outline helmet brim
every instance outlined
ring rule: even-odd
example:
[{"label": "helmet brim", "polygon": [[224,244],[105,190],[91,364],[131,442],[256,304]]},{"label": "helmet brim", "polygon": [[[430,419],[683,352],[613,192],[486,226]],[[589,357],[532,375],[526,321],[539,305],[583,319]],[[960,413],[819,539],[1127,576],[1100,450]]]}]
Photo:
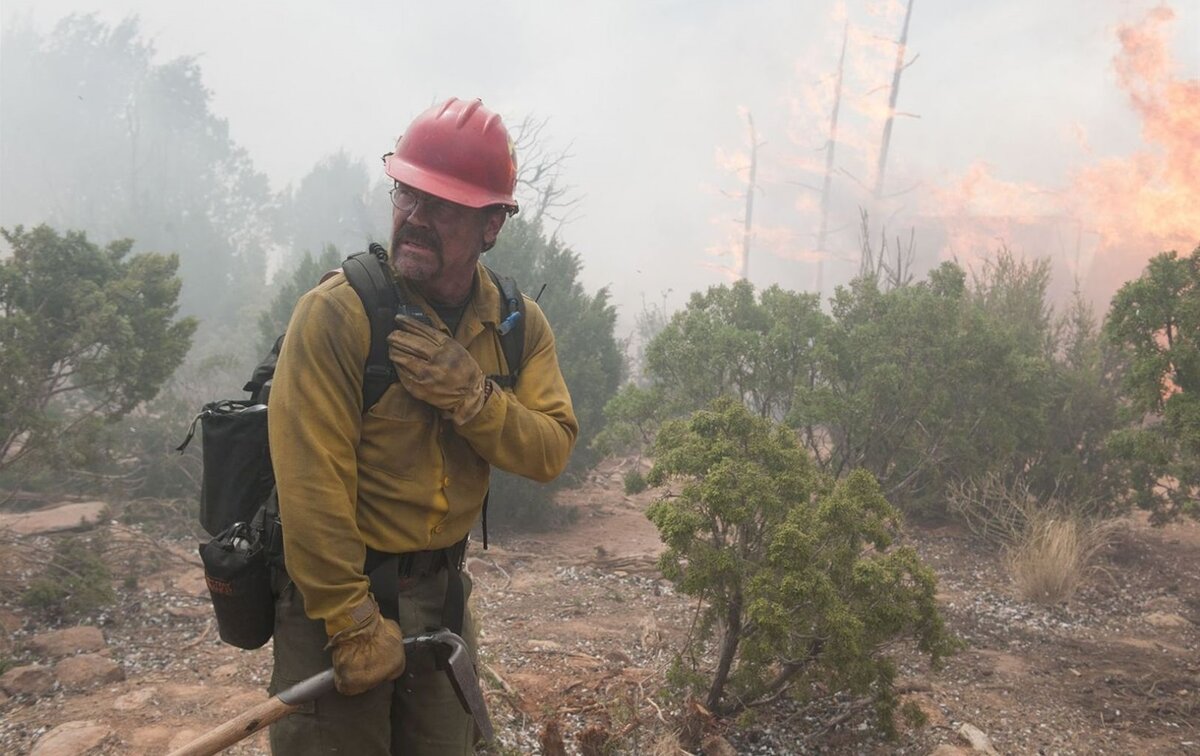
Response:
[{"label": "helmet brim", "polygon": [[413,165],[393,152],[385,161],[385,171],[390,178],[439,198],[476,209],[500,205],[504,207],[512,214],[516,214],[519,208],[516,202],[506,196],[485,191],[479,187],[446,175],[433,173],[419,166]]}]

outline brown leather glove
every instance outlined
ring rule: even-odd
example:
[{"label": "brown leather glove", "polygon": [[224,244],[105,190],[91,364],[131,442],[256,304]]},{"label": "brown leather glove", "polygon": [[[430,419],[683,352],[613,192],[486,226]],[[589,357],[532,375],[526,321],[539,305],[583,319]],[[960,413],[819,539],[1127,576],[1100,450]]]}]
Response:
[{"label": "brown leather glove", "polygon": [[399,677],[405,669],[406,661],[402,632],[395,621],[383,618],[373,597],[368,596],[367,601],[352,611],[352,616],[363,615],[353,626],[334,635],[329,642],[332,652],[335,686],[339,693],[349,696],[357,695]]},{"label": "brown leather glove", "polygon": [[396,319],[397,329],[388,336],[389,355],[395,366],[400,381],[413,396],[437,408],[458,426],[472,420],[482,407],[487,396],[485,378],[477,363],[464,347],[443,332],[410,318],[399,315]]}]

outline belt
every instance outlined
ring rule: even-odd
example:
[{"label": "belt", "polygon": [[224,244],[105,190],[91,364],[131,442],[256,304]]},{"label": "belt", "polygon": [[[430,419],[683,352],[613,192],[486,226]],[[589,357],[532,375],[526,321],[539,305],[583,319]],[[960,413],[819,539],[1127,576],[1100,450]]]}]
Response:
[{"label": "belt", "polygon": [[377,551],[368,547],[363,571],[369,575],[394,559],[396,562],[395,574],[402,578],[422,578],[435,574],[444,568],[451,567],[456,571],[461,569],[464,563],[469,536],[457,543],[441,549],[417,551],[394,554]]},{"label": "belt", "polygon": [[368,547],[364,570],[370,581],[372,591],[384,616],[398,620],[398,592],[400,579],[420,579],[434,575],[446,568],[451,568],[443,616],[443,626],[455,632],[461,632],[464,611],[463,602],[464,598],[461,572],[464,562],[469,539],[469,534],[456,544],[441,549],[391,554],[377,551]]}]

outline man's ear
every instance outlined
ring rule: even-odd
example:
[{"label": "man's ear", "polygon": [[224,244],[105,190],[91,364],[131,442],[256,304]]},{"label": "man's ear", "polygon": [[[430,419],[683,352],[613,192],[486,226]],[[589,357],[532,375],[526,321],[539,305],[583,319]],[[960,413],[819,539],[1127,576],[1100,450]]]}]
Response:
[{"label": "man's ear", "polygon": [[485,244],[490,248],[495,242],[508,216],[507,211],[503,208],[496,208],[489,211],[485,222],[484,235]]}]

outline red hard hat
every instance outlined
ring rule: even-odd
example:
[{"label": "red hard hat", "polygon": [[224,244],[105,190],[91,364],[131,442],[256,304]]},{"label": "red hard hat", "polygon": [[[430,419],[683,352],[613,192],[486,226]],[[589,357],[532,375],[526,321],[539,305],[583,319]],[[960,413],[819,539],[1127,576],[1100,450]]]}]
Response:
[{"label": "red hard hat", "polygon": [[397,142],[395,151],[385,156],[385,169],[388,177],[435,196],[474,208],[503,204],[515,213],[518,206],[513,196],[516,180],[516,164],[513,144],[499,115],[484,107],[480,100],[465,101],[453,98],[420,114]]}]

